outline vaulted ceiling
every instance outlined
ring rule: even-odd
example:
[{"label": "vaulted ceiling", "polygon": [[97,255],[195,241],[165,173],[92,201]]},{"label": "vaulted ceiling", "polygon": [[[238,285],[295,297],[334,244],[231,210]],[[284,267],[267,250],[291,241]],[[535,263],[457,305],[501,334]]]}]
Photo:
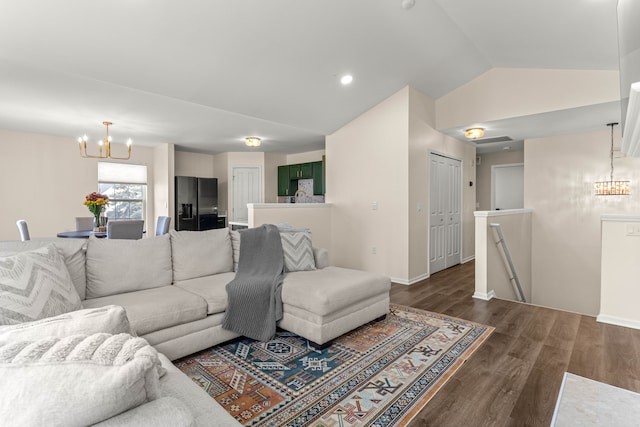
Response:
[{"label": "vaulted ceiling", "polygon": [[[400,0],[73,0],[22,0],[1,2],[0,15],[0,128],[68,137],[72,143],[83,132],[96,139],[103,136],[102,120],[114,122],[110,131],[116,142],[130,136],[136,144],[175,143],[178,149],[212,153],[247,150],[242,138],[253,135],[263,137],[262,152],[294,153],[324,148],[324,137],[408,84],[436,99],[494,67],[515,67],[606,70],[617,70],[616,0],[416,0],[413,8],[403,9]],[[338,81],[343,74],[353,74],[354,82],[346,87]]]}]

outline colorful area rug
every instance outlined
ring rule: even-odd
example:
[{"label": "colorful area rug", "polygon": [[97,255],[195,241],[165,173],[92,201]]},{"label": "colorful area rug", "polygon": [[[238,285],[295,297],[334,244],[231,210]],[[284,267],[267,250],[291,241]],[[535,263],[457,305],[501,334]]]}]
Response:
[{"label": "colorful area rug", "polygon": [[292,333],[281,331],[272,342],[259,342],[243,338],[197,353],[173,363],[202,387],[238,421],[246,426],[402,426],[408,423],[492,332],[493,328],[463,320],[403,306],[392,305],[390,313],[384,320],[367,324],[339,338],[329,347],[321,351],[312,349],[306,340]]}]

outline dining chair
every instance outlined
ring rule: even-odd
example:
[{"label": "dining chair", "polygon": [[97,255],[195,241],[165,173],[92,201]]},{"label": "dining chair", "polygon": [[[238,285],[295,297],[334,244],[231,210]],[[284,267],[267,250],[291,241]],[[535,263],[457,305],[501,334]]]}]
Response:
[{"label": "dining chair", "polygon": [[19,230],[22,242],[23,241],[25,241],[30,240],[30,236],[27,224],[28,223],[24,220],[17,220],[16,224]]},{"label": "dining chair", "polygon": [[141,239],[143,235],[144,220],[113,220],[107,222],[107,239]]},{"label": "dining chair", "polygon": [[94,226],[94,217],[75,217],[75,223],[76,231],[83,231],[92,230]]},{"label": "dining chair", "polygon": [[158,216],[156,228],[156,236],[167,234],[169,230],[171,219],[170,217],[166,216]]}]

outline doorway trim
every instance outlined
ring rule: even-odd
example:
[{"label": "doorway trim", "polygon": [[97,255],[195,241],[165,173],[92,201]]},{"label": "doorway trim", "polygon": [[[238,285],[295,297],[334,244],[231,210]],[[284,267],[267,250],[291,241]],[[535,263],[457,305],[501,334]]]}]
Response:
[{"label": "doorway trim", "polygon": [[[496,210],[495,201],[495,170],[499,168],[505,168],[509,167],[520,166],[524,169],[524,163],[523,162],[519,163],[497,164],[491,166],[491,193],[490,197],[491,199],[491,203],[490,207],[492,211]],[[523,190],[524,193],[524,187]]]}]

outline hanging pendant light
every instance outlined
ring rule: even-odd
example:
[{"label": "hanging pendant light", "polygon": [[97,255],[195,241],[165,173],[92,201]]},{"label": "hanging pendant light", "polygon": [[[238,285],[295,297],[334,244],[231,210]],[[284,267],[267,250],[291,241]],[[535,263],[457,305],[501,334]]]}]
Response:
[{"label": "hanging pendant light", "polygon": [[605,181],[595,182],[594,187],[595,195],[631,195],[630,181],[614,181],[613,176],[614,167],[613,160],[614,159],[613,152],[613,127],[619,124],[617,123],[610,123],[606,125],[611,127],[610,163],[611,168],[610,175],[610,181]]}]

